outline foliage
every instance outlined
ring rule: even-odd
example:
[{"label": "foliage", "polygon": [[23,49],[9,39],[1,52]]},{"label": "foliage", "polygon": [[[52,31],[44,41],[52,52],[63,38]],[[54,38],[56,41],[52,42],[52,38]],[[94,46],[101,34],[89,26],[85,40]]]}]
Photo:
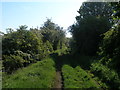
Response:
[{"label": "foliage", "polygon": [[[119,11],[120,5],[120,1],[112,3],[111,2],[111,6],[113,7],[113,19],[118,21],[120,18],[120,9]],[[115,23],[116,23],[116,22],[115,21]]]},{"label": "foliage", "polygon": [[101,41],[102,37],[101,34],[102,34],[108,30],[109,30],[111,26],[111,22],[110,17],[112,10],[108,3],[101,3],[95,2],[89,3],[91,2],[85,2],[87,3],[83,3],[78,12],[79,14],[80,15],[76,17],[76,21],[78,21],[70,27],[70,32],[71,32],[73,36],[74,42],[76,48],[74,52],[77,53],[88,55],[95,55],[97,50],[98,50],[98,46]]},{"label": "foliage", "polygon": [[[33,32],[26,30],[27,26],[20,26],[18,30],[17,28],[17,31],[12,31],[6,34],[4,34],[2,41],[2,55],[4,56],[3,59],[3,64],[5,71],[8,71],[6,72],[10,73],[17,69],[21,67],[26,66],[31,63],[35,62],[35,60],[39,60],[42,59],[43,53],[43,49],[44,51],[42,40],[36,36]],[[40,56],[41,54],[41,58]]]},{"label": "foliage", "polygon": [[103,34],[103,37],[104,35],[101,45],[100,43],[98,54],[100,58],[99,60],[95,60],[98,62],[93,62],[91,68],[91,70],[95,75],[109,86],[109,88],[113,88],[120,89],[120,75],[119,71],[120,72],[119,68],[120,62],[119,58],[120,58],[120,32],[119,17],[120,10],[119,9],[120,4],[118,3],[111,3],[111,5],[113,9],[113,13],[112,17],[114,21],[114,23],[111,29]]},{"label": "foliage", "polygon": [[[120,27],[119,22],[115,22],[113,26],[110,30],[105,33],[104,32],[104,37],[102,43],[99,48],[100,48],[99,55],[103,57],[101,60],[101,61],[103,64],[108,66],[109,68],[114,69],[118,72],[120,71],[119,68],[120,62],[119,57],[120,59],[120,41],[119,43],[120,39]],[[113,3],[113,9],[114,7],[118,14],[120,12],[118,8],[119,7],[119,3],[115,3],[114,5]],[[119,21],[119,17],[118,15],[113,13],[115,18]]]},{"label": "foliage", "polygon": [[13,54],[14,51],[19,50],[23,52],[31,54],[35,54],[42,53],[41,49],[42,51],[42,40],[38,38],[37,37],[35,34],[27,30],[22,29],[18,29],[15,33],[15,31],[11,33],[5,34],[2,41],[4,43],[2,44],[3,50],[3,54],[8,55]]},{"label": "foliage", "polygon": [[6,55],[3,57],[4,59],[3,63],[5,71],[9,73],[10,73],[19,68],[23,67],[24,59],[23,58],[19,56],[12,55],[8,56]]},{"label": "foliage", "polygon": [[48,20],[44,23],[43,27],[41,27],[40,33],[42,34],[43,38],[43,40],[44,42],[49,41],[51,43],[52,43],[53,50],[57,50],[58,48],[58,43],[60,45],[59,48],[59,49],[63,48],[61,47],[63,42],[64,44],[65,42],[65,33],[62,28],[58,26],[58,25],[54,23],[49,19],[46,19]]},{"label": "foliage", "polygon": [[[5,71],[9,72],[10,73],[15,70],[19,68],[20,67],[24,67],[30,64],[40,60],[46,57],[50,54],[54,53],[55,49],[57,51],[62,51],[62,52],[66,50],[67,48],[65,44],[63,43],[66,43],[65,33],[62,29],[62,28],[58,26],[58,25],[54,23],[49,19],[48,19],[40,29],[41,30],[30,28],[30,30],[27,30],[27,27],[29,26],[23,25],[19,26],[19,28],[15,32],[12,28],[8,28],[7,30],[7,34],[5,34],[3,35],[2,44],[2,55],[4,56],[3,61],[4,64],[3,64]],[[19,62],[15,59],[17,58],[12,58],[14,57],[12,56],[22,58],[18,60],[20,61]],[[14,65],[12,66],[9,64],[10,63],[14,63]],[[19,66],[19,64],[23,66],[20,66],[16,67],[18,63]]]},{"label": "foliage", "polygon": [[26,66],[31,63],[33,63],[37,61],[33,59],[31,54],[25,53],[21,51],[17,50],[19,51],[15,51],[14,54],[14,55],[22,57],[24,60],[23,66],[25,67]]},{"label": "foliage", "polygon": [[[80,13],[80,16],[75,17],[78,18],[84,18],[88,16],[102,17],[100,16],[107,17],[105,16],[110,17],[112,13],[111,8],[108,2],[85,2],[83,3],[82,4],[82,5],[79,10],[78,13]],[[78,20],[78,19],[77,18],[77,20]]]},{"label": "foliage", "polygon": [[53,62],[52,58],[47,58],[41,61],[38,61],[38,62],[27,67],[16,71],[14,74],[10,75],[4,75],[3,78],[3,83],[2,87],[5,88],[50,88],[52,87],[55,76],[55,69],[54,64],[55,66],[54,60]]},{"label": "foliage", "polygon": [[74,68],[72,68],[72,67],[68,65],[64,65],[62,68],[62,71],[64,80],[64,84],[65,88],[82,88],[80,89],[89,88],[97,88],[100,87],[96,85],[96,84],[85,71],[78,66]]},{"label": "foliage", "polygon": [[[7,28],[7,34],[0,32],[0,45],[2,42],[3,67],[3,71],[10,73],[14,73],[10,75],[3,75],[3,88],[51,88],[53,84],[53,80],[55,76],[55,68],[54,66],[55,64],[51,58],[48,58],[42,61],[39,61],[46,57],[50,55],[54,54],[56,59],[55,62],[60,66],[56,66],[60,69],[62,67],[62,71],[64,80],[64,84],[65,88],[102,88],[100,87],[112,89],[116,88],[120,90],[120,71],[119,67],[120,63],[119,57],[120,59],[120,22],[119,24],[120,18],[120,2],[116,3],[94,2],[84,2],[80,8],[78,12],[79,14],[76,18],[76,22],[69,28],[74,38],[65,38],[65,32],[63,28],[54,23],[49,19],[46,21],[40,29],[36,28],[28,30],[26,25],[22,25],[15,31],[11,28]],[[90,69],[93,74],[88,73],[81,68]],[[90,75],[97,77],[97,82],[92,79]],[[27,67],[28,64],[38,62]],[[98,58],[93,63],[93,59],[97,57]],[[81,67],[77,66],[75,65],[81,65]],[[66,65],[62,66],[64,64],[70,64]],[[71,51],[69,55],[69,50]],[[91,66],[90,65],[91,61],[92,62]],[[21,69],[23,67],[27,68]],[[13,71],[18,70],[15,72]]]},{"label": "foliage", "polygon": [[96,63],[92,63],[91,68],[91,72],[93,73],[98,77],[100,77],[98,78],[102,80],[101,81],[106,83],[109,87],[110,88],[114,88],[118,89],[119,88],[120,90],[120,80],[118,74],[113,70],[112,70],[106,66],[101,63],[97,63],[99,62]]},{"label": "foliage", "polygon": [[48,41],[47,41],[43,44],[46,44],[44,46],[46,47],[44,47],[49,55],[51,52],[52,54],[53,50],[52,44]]},{"label": "foliage", "polygon": [[98,61],[102,63],[96,63],[94,64],[93,62],[92,68],[95,73],[100,78],[105,82],[107,83],[109,82],[110,89],[111,88],[119,88],[120,90],[120,78],[119,80],[120,75],[119,70],[120,72],[119,68],[120,62],[119,58],[120,58],[120,33],[119,28],[120,30],[120,26],[119,25],[115,27],[110,30],[103,35],[105,35],[103,39],[103,41],[100,48],[99,55],[103,57]]},{"label": "foliage", "polygon": [[63,28],[52,22],[51,19],[47,19],[46,23],[45,21],[43,27],[39,27],[42,29],[47,30],[62,30]]}]

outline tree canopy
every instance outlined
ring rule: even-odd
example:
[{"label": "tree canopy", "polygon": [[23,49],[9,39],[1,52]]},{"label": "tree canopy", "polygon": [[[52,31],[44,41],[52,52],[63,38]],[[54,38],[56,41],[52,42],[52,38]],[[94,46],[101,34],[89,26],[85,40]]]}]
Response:
[{"label": "tree canopy", "polygon": [[[3,64],[4,66],[6,71],[10,71],[8,72],[10,73],[18,68],[26,66],[30,63],[32,63],[42,59],[43,58],[44,58],[50,54],[55,52],[57,50],[66,50],[66,46],[67,47],[65,44],[66,40],[65,34],[65,30],[64,32],[63,29],[56,24],[54,23],[49,19],[48,19],[40,29],[35,28],[30,28],[30,30],[29,31],[28,26],[24,25],[19,26],[19,28],[15,32],[12,28],[8,28],[7,30],[7,34],[4,34],[3,37],[2,42],[2,46]],[[17,63],[19,65],[16,67]],[[16,57],[16,61],[15,59]]]},{"label": "tree canopy", "polygon": [[111,8],[108,3],[100,2],[102,3],[96,2],[87,2],[83,3],[78,12],[79,14],[80,15],[76,17],[76,21],[78,21],[69,28],[71,28],[70,30],[71,34],[72,32],[73,38],[75,41],[76,46],[77,50],[76,52],[78,52],[82,54],[91,55],[95,55],[98,48],[99,43],[97,42],[100,42],[102,38],[101,34],[105,33],[106,31],[110,29],[111,25],[111,23],[110,16],[112,15],[111,11],[112,12]]}]

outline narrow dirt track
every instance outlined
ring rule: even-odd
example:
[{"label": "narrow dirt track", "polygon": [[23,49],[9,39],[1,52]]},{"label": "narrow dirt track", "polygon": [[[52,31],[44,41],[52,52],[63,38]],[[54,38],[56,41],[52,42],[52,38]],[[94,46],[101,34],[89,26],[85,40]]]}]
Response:
[{"label": "narrow dirt track", "polygon": [[61,70],[62,66],[61,59],[60,61],[58,57],[55,62],[56,62],[56,74],[53,88],[55,88],[55,90],[57,89],[62,90],[63,90],[63,85],[64,87],[63,83],[63,79]]},{"label": "narrow dirt track", "polygon": [[53,89],[54,88],[57,88],[62,89],[62,82],[61,71],[57,71],[56,74],[54,85]]}]

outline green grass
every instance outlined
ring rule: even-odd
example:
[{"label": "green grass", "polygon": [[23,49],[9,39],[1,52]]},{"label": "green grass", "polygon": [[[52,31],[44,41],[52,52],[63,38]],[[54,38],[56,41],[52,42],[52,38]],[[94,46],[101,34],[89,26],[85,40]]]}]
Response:
[{"label": "green grass", "polygon": [[50,88],[52,87],[55,76],[55,69],[54,64],[55,66],[54,60],[53,62],[52,58],[47,58],[47,59],[40,61],[25,68],[17,70],[14,74],[10,75],[5,75],[3,78],[3,83],[2,88]]},{"label": "green grass", "polygon": [[64,81],[64,87],[67,88],[95,88],[99,87],[92,78],[88,75],[86,71],[85,71],[79,66],[78,66],[74,68],[72,68],[72,67],[68,65],[64,65],[62,68],[62,70]]}]

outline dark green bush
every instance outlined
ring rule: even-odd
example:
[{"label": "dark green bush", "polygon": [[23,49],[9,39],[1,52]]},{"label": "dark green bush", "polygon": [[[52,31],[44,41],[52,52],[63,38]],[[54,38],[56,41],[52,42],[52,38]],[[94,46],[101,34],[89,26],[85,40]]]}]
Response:
[{"label": "dark green bush", "polygon": [[6,55],[2,57],[4,58],[3,63],[5,71],[7,71],[7,73],[11,73],[15,70],[24,66],[23,64],[25,61],[22,57],[13,55],[8,56]]},{"label": "dark green bush", "polygon": [[113,70],[112,70],[106,66],[100,63],[100,62],[98,63],[92,63],[91,66],[91,72],[94,73],[98,78],[99,76],[99,79],[106,83],[110,88],[120,88],[120,80],[118,75],[117,72],[116,72]]},{"label": "dark green bush", "polygon": [[24,60],[24,66],[27,66],[28,64],[36,62],[36,59],[33,59],[32,55],[27,53],[25,53],[21,51],[17,50],[18,51],[14,51],[14,55],[22,57]]}]

